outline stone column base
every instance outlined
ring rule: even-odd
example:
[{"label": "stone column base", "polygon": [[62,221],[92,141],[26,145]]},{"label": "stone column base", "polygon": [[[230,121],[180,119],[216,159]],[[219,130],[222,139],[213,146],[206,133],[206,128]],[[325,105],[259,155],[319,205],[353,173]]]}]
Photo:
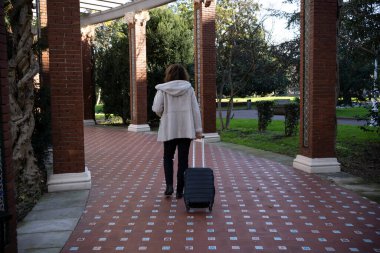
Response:
[{"label": "stone column base", "polygon": [[205,142],[210,142],[208,143],[216,142],[220,142],[220,135],[217,133],[204,133],[203,136],[204,134],[204,138]]},{"label": "stone column base", "polygon": [[91,189],[91,174],[87,167],[86,166],[85,171],[86,172],[76,173],[72,173],[54,174],[50,175],[47,182],[48,188],[48,192],[68,191],[71,190],[86,190]]},{"label": "stone column base", "polygon": [[293,167],[300,170],[310,173],[325,173],[340,172],[340,164],[337,160],[336,158],[311,158],[300,155],[297,155],[295,159],[293,161]]},{"label": "stone column base", "polygon": [[84,120],[83,122],[84,126],[90,126],[95,125],[95,121],[92,119],[88,119],[90,120]]},{"label": "stone column base", "polygon": [[151,131],[151,130],[148,124],[134,125],[136,124],[130,124],[128,127],[128,131],[135,132],[146,132]]}]

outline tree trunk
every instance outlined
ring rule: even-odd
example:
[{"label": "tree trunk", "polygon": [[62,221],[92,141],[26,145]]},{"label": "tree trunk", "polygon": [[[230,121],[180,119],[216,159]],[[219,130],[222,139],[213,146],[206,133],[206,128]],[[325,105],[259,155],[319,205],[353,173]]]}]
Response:
[{"label": "tree trunk", "polygon": [[226,129],[229,129],[231,120],[233,116],[232,112],[233,106],[233,100],[234,96],[231,94],[232,95],[229,100],[226,114]]},{"label": "tree trunk", "polygon": [[99,105],[100,104],[101,96],[101,92],[102,92],[101,88],[99,88],[98,95],[96,102],[96,105]]},{"label": "tree trunk", "polygon": [[222,104],[221,100],[222,101],[224,85],[224,82],[223,82],[221,87],[220,88],[218,98],[218,113],[221,126],[220,124],[221,131],[222,130],[226,129],[225,128],[222,112]]},{"label": "tree trunk", "polygon": [[228,103],[226,115],[226,121],[225,125],[226,129],[229,129],[230,122],[232,111],[233,106],[234,88],[234,84],[232,81],[232,50],[231,50],[229,55],[228,70],[228,82],[230,85],[230,99]]},{"label": "tree trunk", "polygon": [[378,69],[378,61],[377,57],[378,55],[378,51],[376,48],[375,52],[374,67],[373,89],[371,99],[372,107],[371,111],[372,110],[370,122],[370,126],[378,126],[378,116],[376,117],[373,116],[378,115],[378,104],[379,104],[378,100],[379,92],[379,88],[377,87]]},{"label": "tree trunk", "polygon": [[9,95],[11,115],[11,125],[13,156],[13,165],[16,172],[17,204],[18,219],[22,219],[25,214],[32,208],[41,194],[41,190],[40,186],[43,180],[41,173],[37,165],[31,141],[32,136],[35,124],[33,111],[34,103],[34,83],[33,78],[38,72],[39,66],[33,51],[32,52],[33,38],[33,34],[31,33],[32,11],[32,0],[16,0],[11,2],[12,8],[9,13],[10,18],[12,51],[10,52],[9,67],[9,73],[8,77],[10,94]]}]

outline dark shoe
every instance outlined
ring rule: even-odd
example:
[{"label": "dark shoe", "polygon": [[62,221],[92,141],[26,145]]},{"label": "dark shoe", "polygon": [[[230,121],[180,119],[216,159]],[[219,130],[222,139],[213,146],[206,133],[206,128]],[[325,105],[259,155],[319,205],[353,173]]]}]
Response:
[{"label": "dark shoe", "polygon": [[167,186],[164,194],[167,196],[171,196],[173,194],[174,190],[173,191],[173,186]]},{"label": "dark shoe", "polygon": [[177,192],[176,195],[176,199],[181,199],[183,197],[183,193],[179,192]]}]

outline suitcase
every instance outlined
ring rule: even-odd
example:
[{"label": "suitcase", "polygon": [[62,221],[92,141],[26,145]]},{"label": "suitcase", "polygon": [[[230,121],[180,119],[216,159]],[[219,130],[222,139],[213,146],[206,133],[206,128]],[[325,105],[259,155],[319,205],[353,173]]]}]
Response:
[{"label": "suitcase", "polygon": [[202,167],[195,167],[195,140],[193,143],[193,167],[189,168],[185,171],[184,180],[184,200],[187,212],[192,208],[208,208],[211,212],[214,203],[215,191],[213,169],[205,167],[204,150],[204,140],[202,137],[201,141],[202,145]]}]

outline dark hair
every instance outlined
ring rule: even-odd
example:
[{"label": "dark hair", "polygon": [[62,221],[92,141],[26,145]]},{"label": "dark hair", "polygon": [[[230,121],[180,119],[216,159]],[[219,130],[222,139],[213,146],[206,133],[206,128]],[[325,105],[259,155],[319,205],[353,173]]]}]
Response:
[{"label": "dark hair", "polygon": [[186,69],[180,64],[173,64],[169,66],[168,66],[165,72],[165,75],[164,82],[167,82],[175,80],[182,80],[189,81],[189,75]]}]

